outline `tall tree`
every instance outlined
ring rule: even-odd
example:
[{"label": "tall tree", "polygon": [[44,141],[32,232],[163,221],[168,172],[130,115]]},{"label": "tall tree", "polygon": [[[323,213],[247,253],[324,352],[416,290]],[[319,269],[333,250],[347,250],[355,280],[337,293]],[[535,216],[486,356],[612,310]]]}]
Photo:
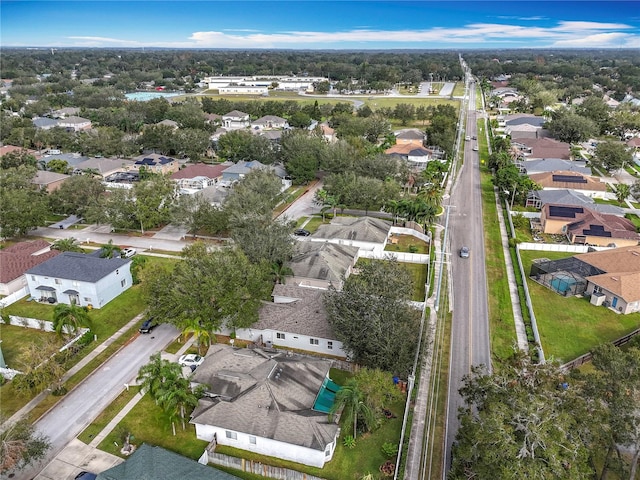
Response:
[{"label": "tall tree", "polygon": [[76,334],[79,328],[92,328],[92,322],[90,316],[86,307],[82,307],[74,304],[69,305],[60,303],[54,307],[53,325],[54,331],[61,336],[65,334],[74,335]]},{"label": "tall tree", "polygon": [[0,417],[0,423],[5,427],[0,433],[0,473],[9,475],[13,474],[29,465],[38,461],[44,458],[51,445],[48,437],[39,433],[34,425],[25,419],[10,424],[5,417]]},{"label": "tall tree", "polygon": [[78,240],[73,237],[68,238],[59,239],[54,242],[51,247],[52,249],[64,252],[64,251],[77,252],[83,252],[83,250],[78,242]]},{"label": "tall tree", "polygon": [[49,212],[46,194],[38,189],[32,182],[37,170],[32,167],[21,166],[16,168],[4,169],[0,171],[0,237],[5,238],[26,235],[31,229],[44,224],[46,216]]},{"label": "tall tree", "polygon": [[110,258],[119,257],[121,253],[121,248],[117,245],[114,244],[112,238],[105,244],[101,245],[100,249],[101,251],[100,258]]},{"label": "tall tree", "polygon": [[413,282],[407,270],[393,258],[383,261],[370,261],[358,265],[359,273],[351,276],[346,280],[341,291],[330,289],[325,298],[328,320],[354,362],[370,368],[377,368],[404,376],[408,375],[411,370],[416,344],[412,341],[419,326],[419,312],[409,305],[412,293]]},{"label": "tall tree", "polygon": [[632,155],[630,151],[624,143],[612,141],[605,141],[598,144],[595,149],[595,154],[592,163],[608,172],[610,172],[624,168],[625,165],[629,165],[632,160]]},{"label": "tall tree", "polygon": [[330,418],[338,412],[342,411],[344,425],[349,429],[355,439],[357,437],[358,421],[360,420],[363,427],[366,431],[375,429],[376,425],[376,416],[365,400],[364,394],[360,388],[356,379],[353,378],[336,393],[335,401],[330,410]]},{"label": "tall tree", "polygon": [[137,221],[143,233],[145,229],[154,228],[169,222],[171,218],[171,208],[177,195],[175,183],[167,176],[159,175],[153,175],[147,180],[139,182],[133,187],[133,194],[135,197],[135,210]]}]

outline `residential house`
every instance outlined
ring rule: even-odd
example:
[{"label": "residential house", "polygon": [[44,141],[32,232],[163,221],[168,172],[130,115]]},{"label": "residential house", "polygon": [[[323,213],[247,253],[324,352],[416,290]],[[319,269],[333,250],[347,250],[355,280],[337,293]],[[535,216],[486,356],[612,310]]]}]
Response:
[{"label": "residential house", "polygon": [[28,270],[25,272],[30,293],[36,300],[86,306],[90,305],[94,308],[101,308],[133,285],[130,269],[132,259],[112,258],[102,258],[77,252],[64,252]]},{"label": "residential house", "polygon": [[174,173],[178,171],[180,167],[179,163],[176,159],[159,154],[146,154],[135,158],[132,168],[138,171],[143,168],[153,173],[164,174]]},{"label": "residential house", "polygon": [[330,224],[323,224],[310,236],[306,238],[313,242],[326,242],[349,246],[353,246],[365,251],[370,251],[378,257],[383,256],[386,243],[390,233],[391,224],[387,221],[371,217],[334,217]]},{"label": "residential house", "polygon": [[46,154],[39,159],[39,163],[46,165],[53,160],[59,160],[66,161],[69,167],[74,169],[82,162],[87,161],[90,157],[83,156],[79,153],[62,153],[58,150],[48,150]]},{"label": "residential house", "polygon": [[587,283],[585,291],[585,295],[591,295],[591,302],[606,305],[623,314],[627,314],[640,311],[640,249],[637,245],[596,252],[591,252],[574,256],[574,258],[579,260],[603,271],[602,273],[586,277]]},{"label": "residential house", "polygon": [[236,338],[262,346],[270,347],[275,346],[307,352],[313,354],[328,355],[345,359],[347,355],[343,349],[343,344],[336,336],[327,318],[324,302],[324,296],[327,290],[300,286],[290,282],[286,284],[275,284],[272,294],[273,302],[262,304],[259,313],[259,320],[249,328],[243,329],[236,329]]},{"label": "residential house", "polygon": [[412,129],[406,129],[400,130],[394,133],[396,140],[396,145],[410,144],[421,147],[423,146],[426,139],[426,135],[418,129]]},{"label": "residential house", "polygon": [[518,138],[516,142],[512,143],[513,146],[518,147],[522,155],[528,159],[538,159],[551,158],[571,160],[570,144],[550,138],[542,137],[544,138]]},{"label": "residential house", "polygon": [[187,165],[183,168],[172,174],[170,178],[176,182],[178,187],[182,193],[192,193],[214,185],[222,178],[222,172],[227,168],[233,164],[229,162],[220,164],[212,165],[201,163]]},{"label": "residential house", "polygon": [[323,138],[329,143],[331,144],[337,142],[337,137],[334,129],[329,126],[327,122],[323,122],[319,124],[319,125]]},{"label": "residential house", "polygon": [[586,162],[580,161],[575,161],[553,158],[546,158],[542,159],[528,160],[524,159],[515,161],[515,165],[519,167],[520,172],[528,175],[547,172],[561,171],[570,172],[576,172],[585,175],[591,175],[591,169],[586,166]]},{"label": "residential house", "polygon": [[38,129],[43,130],[48,130],[58,126],[58,120],[53,119],[45,117],[34,117],[32,120],[33,125]]},{"label": "residential house", "polygon": [[31,182],[38,186],[41,190],[45,190],[50,193],[58,189],[71,175],[62,174],[50,171],[38,170],[35,176]]},{"label": "residential house", "polygon": [[306,287],[328,289],[331,285],[338,290],[342,289],[343,282],[350,274],[358,258],[359,247],[322,242],[300,241],[295,245],[295,253],[287,265],[292,271],[292,277],[286,279],[288,283]]},{"label": "residential house", "polygon": [[218,87],[219,95],[268,95],[268,87],[264,86],[255,85],[231,85],[223,87]]},{"label": "residential house", "polygon": [[98,175],[104,178],[113,174],[121,172],[128,172],[134,170],[134,163],[132,160],[128,160],[115,158],[90,158],[75,165],[73,172],[74,175],[86,173]]},{"label": "residential house", "polygon": [[636,246],[640,241],[640,235],[631,221],[623,217],[602,213],[579,206],[568,206],[547,204],[542,207],[540,220],[543,232],[549,234],[564,234],[572,244],[584,244],[604,247],[605,246]]},{"label": "residential house", "polygon": [[77,107],[65,107],[51,112],[51,117],[61,119],[72,116],[77,116],[80,112],[81,109]]},{"label": "residential house", "polygon": [[72,131],[76,132],[91,129],[92,125],[91,120],[77,116],[71,116],[62,118],[57,121],[57,126],[67,129],[68,131]]},{"label": "residential house", "polygon": [[291,186],[291,180],[286,171],[281,165],[265,165],[258,161],[239,161],[223,170],[221,182],[224,185],[229,186],[234,183],[241,180],[250,172],[255,169],[264,169],[271,170],[275,175],[279,177],[282,183],[282,190],[285,190]]},{"label": "residential house", "polygon": [[564,189],[576,190],[592,198],[606,198],[607,190],[607,186],[605,182],[601,182],[599,177],[595,177],[570,171],[554,171],[539,173],[529,175],[530,179],[541,187],[546,190],[553,190]]},{"label": "residential house", "polygon": [[17,153],[25,152],[25,153],[30,155],[37,156],[37,151],[30,149],[26,149],[22,147],[19,147],[11,145],[0,145],[0,158],[9,153],[19,152]]},{"label": "residential house", "polygon": [[619,216],[624,216],[625,213],[623,208],[614,205],[606,204],[598,204],[591,198],[575,190],[562,189],[558,190],[538,190],[530,191],[527,197],[526,206],[541,209],[543,205],[552,204],[562,206],[582,206],[597,212]]},{"label": "residential house", "polygon": [[58,250],[51,250],[49,242],[42,240],[20,242],[0,250],[0,295],[7,296],[27,286],[27,281],[24,273],[31,268],[36,266],[60,254]]},{"label": "residential house", "polygon": [[249,114],[235,110],[222,116],[222,125],[224,129],[229,130],[242,129],[250,127],[250,118]]},{"label": "residential house", "polygon": [[221,207],[231,192],[231,189],[222,185],[221,183],[216,185],[207,187],[201,190],[195,192],[194,194],[203,198],[211,205],[218,207]]},{"label": "residential house", "polygon": [[212,467],[200,464],[196,461],[160,447],[142,443],[125,461],[102,472],[97,475],[97,480],[174,480],[178,479],[191,480],[237,480],[237,477]]},{"label": "residential house", "polygon": [[215,124],[220,124],[222,120],[222,116],[214,113],[205,113],[204,115],[206,123],[214,125]]},{"label": "residential house", "polygon": [[191,421],[195,426],[198,439],[209,441],[216,440],[217,445],[225,445],[259,454],[321,468],[333,457],[339,433],[338,424],[329,421],[327,413],[335,397],[338,387],[329,382],[330,360],[271,350],[251,349],[236,349],[226,345],[214,344],[210,348],[205,360],[195,371],[190,378],[192,382],[205,386],[206,393],[192,414]]},{"label": "residential house", "polygon": [[290,127],[287,120],[281,117],[273,115],[266,115],[254,121],[252,121],[250,125],[252,129],[260,130],[279,129],[286,129]]},{"label": "residential house", "polygon": [[179,126],[178,122],[171,120],[165,119],[155,124],[155,125],[160,126],[160,125],[169,127],[170,128],[174,130],[178,130]]},{"label": "residential house", "polygon": [[384,151],[386,155],[400,159],[408,165],[412,170],[419,171],[426,169],[428,162],[432,160],[432,151],[425,147],[410,143],[405,143],[401,144],[397,144]]}]

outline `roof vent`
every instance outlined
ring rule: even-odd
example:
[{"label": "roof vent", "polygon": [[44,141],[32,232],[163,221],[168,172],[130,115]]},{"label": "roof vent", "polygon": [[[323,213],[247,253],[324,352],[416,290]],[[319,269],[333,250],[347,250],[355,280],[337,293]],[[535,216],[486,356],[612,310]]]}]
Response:
[{"label": "roof vent", "polygon": [[618,281],[619,280],[618,277],[613,277],[612,275],[611,279],[615,281]]}]

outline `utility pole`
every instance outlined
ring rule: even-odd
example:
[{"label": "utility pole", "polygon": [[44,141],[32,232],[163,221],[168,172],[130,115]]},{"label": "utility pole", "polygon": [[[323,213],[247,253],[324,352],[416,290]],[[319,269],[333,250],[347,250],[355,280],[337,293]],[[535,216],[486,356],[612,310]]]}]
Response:
[{"label": "utility pole", "polygon": [[441,291],[442,280],[443,276],[445,252],[447,244],[448,234],[448,228],[451,208],[456,208],[452,205],[447,205],[443,207],[447,209],[447,211],[444,229],[444,233],[443,240],[441,248],[440,265],[440,270],[438,276],[437,289],[435,301],[434,306],[435,311],[438,312],[439,308]]}]

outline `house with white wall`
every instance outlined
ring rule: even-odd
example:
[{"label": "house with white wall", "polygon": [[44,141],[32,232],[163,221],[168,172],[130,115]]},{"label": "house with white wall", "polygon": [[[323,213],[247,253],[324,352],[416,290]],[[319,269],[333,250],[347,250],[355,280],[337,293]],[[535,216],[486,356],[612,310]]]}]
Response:
[{"label": "house with white wall", "polygon": [[236,330],[236,338],[263,346],[270,347],[279,347],[304,351],[314,354],[319,354],[342,358],[347,358],[342,342],[338,340],[328,320],[324,304],[324,296],[327,290],[299,286],[294,284],[276,284],[272,292],[273,302],[262,304],[259,313],[259,320],[249,328]]},{"label": "house with white wall", "polygon": [[336,395],[327,389],[331,360],[272,350],[250,349],[238,349],[224,344],[213,344],[203,362],[190,377],[191,383],[205,385],[206,395],[201,398],[191,417],[190,423],[195,425],[197,438],[209,442],[215,439],[218,445],[226,445],[243,450],[321,468],[333,457],[339,433],[338,424],[329,421],[325,402],[318,402]]},{"label": "house with white wall", "polygon": [[39,302],[74,304],[96,308],[102,307],[132,286],[131,259],[113,258],[102,258],[92,255],[73,252],[64,252],[26,271],[25,275],[31,296]]},{"label": "house with white wall", "polygon": [[249,114],[236,110],[234,110],[222,116],[222,125],[224,129],[229,130],[234,130],[248,128],[250,125],[250,118]]},{"label": "house with white wall", "polygon": [[375,256],[380,258],[384,256],[384,249],[391,230],[391,223],[377,218],[369,217],[335,217],[330,224],[324,224],[320,225],[317,231],[307,238],[311,242],[327,242],[342,245],[357,247],[363,251],[371,251]]}]

